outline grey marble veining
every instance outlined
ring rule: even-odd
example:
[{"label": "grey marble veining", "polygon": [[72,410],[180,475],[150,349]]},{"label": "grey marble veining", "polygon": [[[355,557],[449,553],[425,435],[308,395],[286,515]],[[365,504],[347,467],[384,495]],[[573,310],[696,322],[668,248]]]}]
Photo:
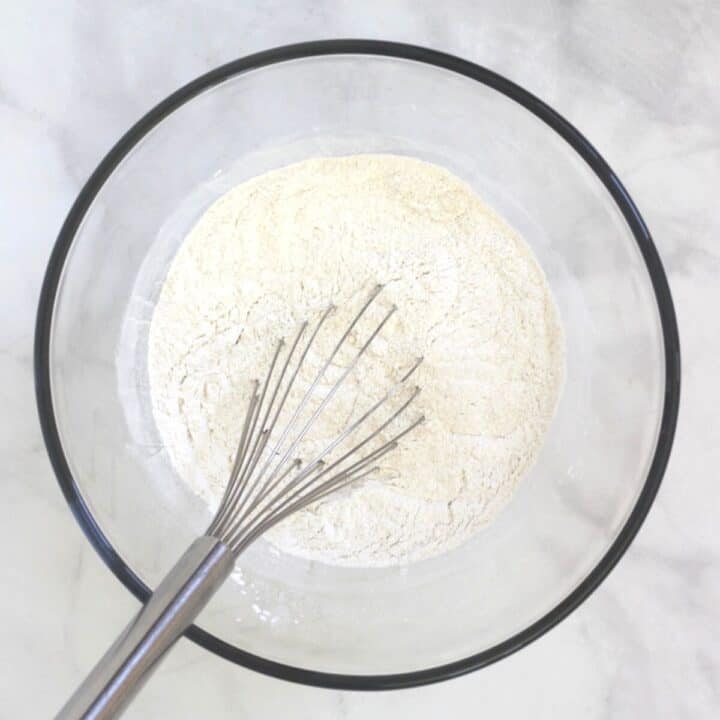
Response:
[{"label": "grey marble veining", "polygon": [[536,643],[490,668],[440,685],[393,693],[351,694],[296,686],[244,671],[183,640],[128,712],[128,718],[329,718],[475,716],[519,718],[715,718],[720,713],[720,537],[718,533],[720,430],[718,415],[720,338],[716,309],[720,300],[720,214],[716,208],[720,177],[720,6],[711,0],[487,2],[318,2],[88,3],[46,0],[33,4],[5,3],[0,24],[0,285],[2,289],[0,349],[0,435],[4,472],[0,529],[4,574],[0,636],[0,718],[51,717],[83,671],[100,655],[137,605],[95,555],[66,507],[45,455],[36,418],[32,380],[32,337],[37,295],[48,255],[58,229],[79,188],[105,152],[138,116],[182,83],[222,62],[274,45],[324,37],[379,37],[426,45],[461,55],[504,73],[555,106],[590,138],[625,182],[653,232],[667,270],[678,313],[683,351],[683,398],[675,448],[659,499],[630,551],[597,592],[567,620]]}]

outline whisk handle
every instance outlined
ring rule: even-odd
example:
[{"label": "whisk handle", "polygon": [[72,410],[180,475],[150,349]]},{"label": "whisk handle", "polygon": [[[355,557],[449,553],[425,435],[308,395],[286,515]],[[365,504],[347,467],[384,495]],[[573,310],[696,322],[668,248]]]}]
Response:
[{"label": "whisk handle", "polygon": [[223,543],[215,538],[203,536],[192,544],[161,583],[144,606],[102,658],[56,717],[56,720],[107,720],[118,717],[137,693],[163,656],[190,625],[233,569],[234,559],[230,549]]}]

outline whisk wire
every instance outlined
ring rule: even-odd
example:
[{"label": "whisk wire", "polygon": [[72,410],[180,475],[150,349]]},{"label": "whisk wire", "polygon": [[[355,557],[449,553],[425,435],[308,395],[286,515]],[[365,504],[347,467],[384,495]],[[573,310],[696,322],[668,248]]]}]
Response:
[{"label": "whisk wire", "polygon": [[257,408],[253,422],[251,436],[254,434],[257,426],[258,432],[254,437],[254,441],[251,452],[248,454],[247,461],[241,471],[241,478],[251,475],[263,449],[262,445],[266,442],[269,436],[269,431],[267,431],[267,422],[277,390],[273,394],[273,398],[266,409],[262,421],[258,424],[258,420],[263,411],[263,406],[274,370],[281,351],[284,345],[284,341],[280,340],[277,345],[264,381],[262,385],[262,390],[257,404]]},{"label": "whisk wire", "polygon": [[[228,518],[234,515],[242,506],[243,497],[241,493],[250,474],[246,472],[240,474],[247,448],[254,430],[254,421],[257,417],[254,403],[262,402],[257,394],[259,386],[259,381],[255,380],[252,400],[247,413],[247,418],[238,452],[231,473],[228,488],[233,487],[232,497],[228,498],[227,493],[221,504],[221,509],[210,528],[209,532],[220,534],[226,529],[225,525]],[[265,420],[266,422],[293,356],[298,345],[308,326],[307,320],[301,326],[286,357],[279,379],[275,387]],[[298,363],[296,368],[289,381],[284,394],[277,408],[274,416],[268,428],[267,439],[269,437],[285,404],[291,388],[310,345],[308,344]],[[310,342],[312,342],[324,318],[320,322]],[[246,433],[247,427],[253,427],[250,432]],[[272,373],[268,374],[268,381]]]},{"label": "whisk wire", "polygon": [[[300,432],[295,438],[281,459],[277,461],[275,468],[255,496],[240,521],[244,520],[248,513],[252,511],[277,484],[277,474],[285,461],[305,438],[322,411],[329,403],[357,364],[357,363],[394,311],[394,309],[388,313],[363,346],[356,354],[352,361],[343,372],[340,378],[336,381]],[[357,425],[348,429],[320,454],[325,455],[330,452],[355,429]],[[304,472],[308,474],[314,469],[316,461],[320,459],[320,455]]]},{"label": "whisk wire", "polygon": [[[367,349],[370,343],[374,339],[395,310],[394,307],[383,320],[379,326],[355,356],[350,364],[341,375],[302,429],[296,436],[275,465],[274,469],[271,473],[269,480],[273,479],[278,470],[285,464],[290,456],[305,437],[317,418],[332,398]],[[269,460],[276,456],[282,443],[294,426],[301,412],[305,407],[320,381],[325,375],[332,362],[359,321],[383,287],[378,285],[352,321],[315,377],[298,406],[276,447],[270,455]],[[258,481],[263,477],[261,472]]]},{"label": "whisk wire", "polygon": [[219,508],[208,529],[206,534],[215,535],[223,525],[225,518],[230,512],[234,504],[234,498],[241,489],[241,485],[239,481],[239,470],[244,458],[252,418],[258,397],[257,392],[260,383],[256,379],[253,389],[243,425],[241,437],[233,462],[228,483],[225,488]]},{"label": "whisk wire", "polygon": [[[317,377],[296,408],[282,433],[258,474],[256,482],[259,482],[264,476],[273,460],[279,453],[282,446],[295,424],[297,419],[304,408],[322,374],[322,371]],[[334,311],[335,307],[331,304],[322,315],[297,364],[294,372],[287,386],[283,400],[283,405],[289,394],[302,365],[306,358],[313,343],[326,319]],[[274,428],[279,415],[278,411],[273,421]],[[283,462],[285,462],[291,453],[289,451],[284,457]]]}]

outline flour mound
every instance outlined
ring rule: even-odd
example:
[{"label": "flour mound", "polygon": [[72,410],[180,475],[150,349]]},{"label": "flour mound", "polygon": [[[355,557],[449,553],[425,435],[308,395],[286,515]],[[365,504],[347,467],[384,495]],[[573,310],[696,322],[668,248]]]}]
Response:
[{"label": "flour mound", "polygon": [[164,444],[180,477],[214,509],[222,496],[242,426],[251,380],[263,374],[276,337],[291,336],[298,324],[332,302],[353,312],[375,283],[385,283],[377,311],[394,302],[399,308],[360,372],[343,390],[342,402],[323,421],[343,426],[349,407],[366,407],[411,358],[425,356],[413,380],[423,388],[414,408],[428,419],[383,460],[378,474],[287,519],[266,536],[275,546],[289,553],[327,563],[352,566],[388,566],[436,555],[464,542],[497,515],[534,462],[554,412],[563,377],[563,338],[556,308],[542,271],[525,242],[462,181],[438,166],[410,158],[387,155],[357,156],[313,159],[259,176],[234,188],[209,208],[183,243],[170,268],[153,315],[149,344],[149,368],[154,416]]}]

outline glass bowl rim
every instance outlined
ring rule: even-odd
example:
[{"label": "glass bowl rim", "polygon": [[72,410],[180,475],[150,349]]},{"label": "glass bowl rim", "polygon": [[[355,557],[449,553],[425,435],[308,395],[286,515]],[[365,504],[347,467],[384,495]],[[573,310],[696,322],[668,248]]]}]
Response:
[{"label": "glass bowl rim", "polygon": [[50,344],[54,309],[62,271],[77,230],[99,190],[132,148],[167,116],[204,91],[236,75],[278,63],[313,57],[340,55],[381,56],[431,65],[473,79],[511,98],[554,130],[577,152],[609,192],[635,238],[649,274],[661,323],[665,369],[664,401],[657,443],[645,482],[633,508],[619,534],[590,573],[564,599],[541,618],[509,638],[485,650],[462,659],[418,671],[376,675],[357,675],[323,672],[279,663],[245,651],[195,626],[188,629],[186,637],[227,660],[274,677],[303,684],[336,689],[371,690],[406,688],[452,678],[488,665],[521,649],[563,620],[597,588],[627,550],[646,517],[658,491],[669,457],[676,428],[680,393],[680,353],[678,329],[672,298],[660,257],[644,221],[626,189],[599,153],[571,123],[533,94],[494,71],[452,55],[419,46],[379,40],[339,39],[306,42],[277,47],[232,61],[194,79],[157,104],[119,139],[88,179],[68,213],[49,258],[39,300],[34,341],[34,373],[37,406],[43,437],[51,463],[62,491],[76,519],[100,557],[124,585],[143,603],[151,592],[114,549],[91,514],[72,475],[61,444],[52,401],[50,375]]}]

